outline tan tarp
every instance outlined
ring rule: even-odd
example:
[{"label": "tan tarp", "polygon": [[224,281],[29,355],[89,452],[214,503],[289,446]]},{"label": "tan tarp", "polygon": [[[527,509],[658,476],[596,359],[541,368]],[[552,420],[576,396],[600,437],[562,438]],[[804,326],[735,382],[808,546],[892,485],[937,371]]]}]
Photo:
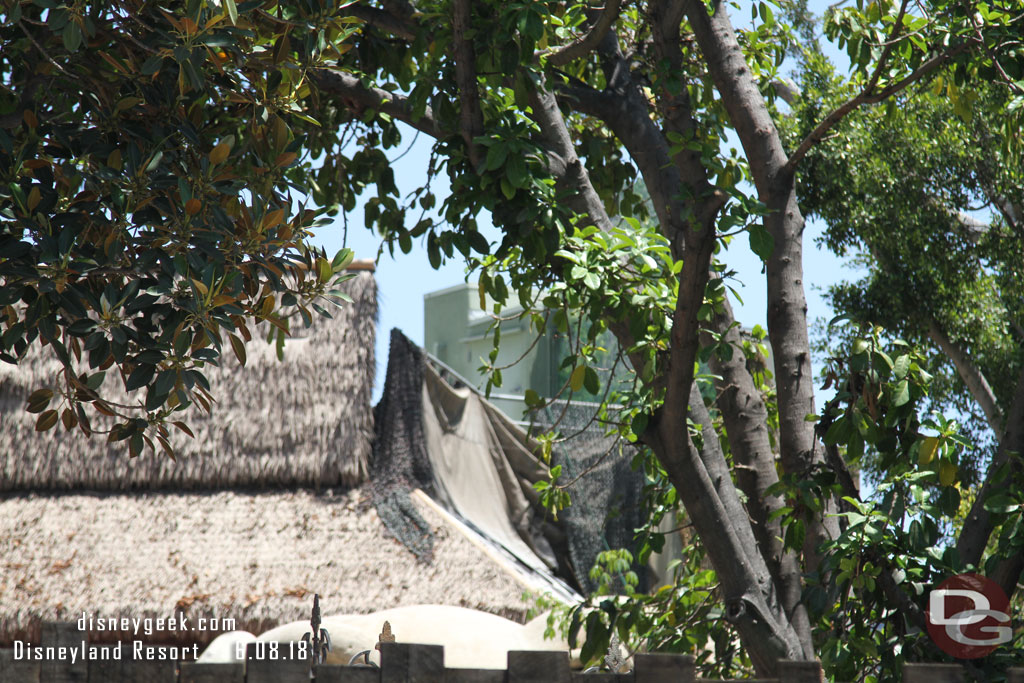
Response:
[{"label": "tan tarp", "polygon": [[428,365],[424,372],[423,398],[424,402],[423,420],[427,451],[434,477],[434,489],[439,500],[487,536],[496,541],[527,566],[537,571],[547,572],[557,564],[549,544],[534,528],[539,520],[527,497],[533,485],[543,474],[544,468],[521,442],[499,433],[509,427],[501,423],[506,419],[489,409],[480,396],[468,388],[454,389]]}]

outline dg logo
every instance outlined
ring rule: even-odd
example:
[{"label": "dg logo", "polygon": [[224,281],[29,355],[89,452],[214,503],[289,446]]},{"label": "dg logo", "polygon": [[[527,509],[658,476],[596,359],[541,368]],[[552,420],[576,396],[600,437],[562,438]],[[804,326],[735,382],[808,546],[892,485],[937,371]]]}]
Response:
[{"label": "dg logo", "polygon": [[1013,637],[1009,613],[1009,600],[999,585],[983,576],[969,573],[954,576],[946,580],[930,592],[927,612],[927,628],[932,639],[946,653],[961,659],[973,659],[986,656],[1000,645],[1010,641]]}]

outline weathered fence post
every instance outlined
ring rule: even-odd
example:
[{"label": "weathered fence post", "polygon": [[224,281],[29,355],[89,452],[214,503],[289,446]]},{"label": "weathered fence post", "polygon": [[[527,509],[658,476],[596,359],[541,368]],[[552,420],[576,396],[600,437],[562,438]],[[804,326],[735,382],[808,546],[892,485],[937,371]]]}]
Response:
[{"label": "weathered fence post", "polygon": [[11,649],[1,649],[0,654],[0,681],[7,683],[39,683],[40,667],[39,662],[14,659],[15,650]]},{"label": "weathered fence post", "polygon": [[931,663],[906,663],[903,669],[903,683],[965,683],[965,678],[962,666],[955,664]]},{"label": "weathered fence post", "polygon": [[[136,659],[134,649],[131,642],[121,642],[121,659],[98,659],[90,661],[88,665],[90,683],[139,683],[144,681],[148,683],[177,683],[177,663],[173,661],[142,659]],[[117,647],[117,643],[99,647]]]},{"label": "weathered fence post", "polygon": [[446,675],[445,679],[446,683],[505,683],[506,672],[504,670],[492,669],[483,669],[456,668],[452,669],[446,669]]},{"label": "weathered fence post", "polygon": [[[57,648],[67,648],[63,653],[58,649],[56,657],[42,660],[40,668],[40,680],[49,683],[86,683],[88,676],[88,663],[81,657],[86,634],[78,631],[76,623],[42,622],[40,644],[44,647],[53,646]],[[77,650],[76,658],[73,663],[70,654],[71,649]]]},{"label": "weathered fence post", "polygon": [[779,679],[780,683],[823,683],[824,679],[824,674],[820,662],[814,661],[779,660]]},{"label": "weathered fence post", "polygon": [[199,663],[192,661],[181,662],[179,683],[245,683],[245,665],[241,663]]},{"label": "weathered fence post", "polygon": [[246,683],[309,683],[309,658],[298,658],[299,654],[307,651],[294,643],[251,642],[246,645]]},{"label": "weathered fence post", "polygon": [[695,669],[693,656],[689,655],[645,653],[636,655],[634,661],[634,675],[635,683],[695,683]]},{"label": "weathered fence post", "polygon": [[509,651],[507,657],[507,683],[571,683],[569,656],[566,651]]},{"label": "weathered fence post", "polygon": [[445,683],[444,646],[388,642],[380,642],[381,662],[380,683]]},{"label": "weathered fence post", "polygon": [[316,683],[380,683],[380,669],[369,666],[319,665],[314,669]]}]

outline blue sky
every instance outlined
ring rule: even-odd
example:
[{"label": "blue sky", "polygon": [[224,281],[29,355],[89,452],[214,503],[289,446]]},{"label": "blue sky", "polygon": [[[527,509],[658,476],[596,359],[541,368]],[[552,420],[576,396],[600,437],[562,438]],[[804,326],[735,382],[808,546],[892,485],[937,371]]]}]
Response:
[{"label": "blue sky", "polygon": [[[424,243],[415,242],[410,254],[403,254],[396,248],[394,258],[385,250],[378,260],[376,275],[379,291],[380,320],[377,337],[377,378],[374,389],[373,401],[380,397],[387,359],[389,330],[397,326],[415,343],[422,344],[424,335],[423,294],[466,282],[462,262],[448,262],[436,271],[429,266]],[[805,283],[810,319],[822,318],[829,319],[834,315],[822,297],[825,288],[836,282],[856,278],[856,272],[825,249],[816,247],[815,238],[821,234],[822,225],[809,221],[804,238],[804,261]],[[760,259],[750,251],[746,238],[740,235],[723,255],[723,260],[738,273],[734,286],[744,301],[733,301],[737,319],[745,326],[766,325],[765,283]],[[362,201],[347,217],[348,227],[345,231],[340,215],[333,225],[319,229],[313,242],[332,255],[344,245],[354,249],[357,258],[377,259],[381,240],[364,226]],[[422,135],[410,145],[415,132],[407,128],[403,136],[403,145],[389,154],[392,159],[404,155],[394,163],[396,183],[403,194],[410,192],[425,182],[431,142]],[[448,193],[444,177],[434,179],[433,188],[440,200]],[[750,10],[732,11],[733,22],[738,25],[750,21]],[[499,241],[498,231],[488,225],[483,232],[492,242]],[[810,7],[820,15],[828,3],[812,0]],[[832,48],[830,55],[841,64],[846,61]],[[373,196],[374,190],[370,187],[362,197]],[[481,225],[487,222],[482,214]]]}]

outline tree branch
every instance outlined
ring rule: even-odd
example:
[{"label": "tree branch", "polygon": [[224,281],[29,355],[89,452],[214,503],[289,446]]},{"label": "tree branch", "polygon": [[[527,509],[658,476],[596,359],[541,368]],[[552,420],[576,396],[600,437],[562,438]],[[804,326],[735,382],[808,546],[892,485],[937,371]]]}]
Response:
[{"label": "tree branch", "polygon": [[552,152],[564,163],[564,172],[554,174],[576,189],[577,200],[581,200],[585,212],[599,229],[610,233],[614,227],[599,196],[593,187],[587,172],[577,155],[554,94],[538,85],[537,89],[530,93],[530,101],[535,119],[548,142]]},{"label": "tree branch", "polygon": [[871,91],[875,86],[882,63],[873,76],[873,81],[858,94],[845,102],[829,114],[808,134],[789,158],[784,172],[793,174],[797,166],[811,148],[823,139],[827,133],[845,117],[863,104],[871,104],[881,102],[911,85],[939,67],[954,56],[968,47],[969,43],[965,42],[951,47],[928,60],[906,77],[876,93]]},{"label": "tree branch", "polygon": [[726,512],[735,525],[745,552],[749,560],[761,559],[757,550],[757,542],[750,523],[745,523],[748,518],[746,510],[740,504],[732,478],[728,463],[722,450],[711,417],[697,383],[693,382],[691,386],[689,401],[689,412],[694,422],[701,426],[703,444],[698,452]]},{"label": "tree branch", "polygon": [[958,373],[973,397],[985,414],[987,422],[998,440],[1002,440],[1005,418],[994,393],[984,374],[971,360],[961,347],[951,340],[933,317],[928,316],[927,333],[929,337],[955,365]]},{"label": "tree branch", "polygon": [[470,0],[453,0],[452,35],[456,77],[460,103],[460,132],[467,148],[470,161],[475,169],[483,161],[476,138],[483,134],[483,119],[477,82],[476,61],[472,40],[464,37],[471,26],[471,14]]},{"label": "tree branch", "polygon": [[421,116],[416,116],[406,97],[377,88],[367,87],[355,76],[350,73],[321,69],[310,72],[313,79],[321,91],[340,97],[347,106],[355,111],[360,112],[368,108],[384,112],[420,131],[437,139],[441,134],[441,130],[434,117],[433,111],[428,104]]},{"label": "tree branch", "polygon": [[[787,159],[779,135],[721,0],[716,0],[710,16],[703,0],[683,0],[686,12],[705,61],[731,121],[740,138],[760,197],[769,210],[763,221],[774,240],[774,248],[766,261],[767,311],[768,328],[773,351],[780,420],[780,454],[785,471],[801,477],[823,459],[815,450],[813,428],[803,419],[815,409],[806,314],[807,306],[803,289],[802,244],[804,221],[796,200],[793,176],[783,173]],[[838,522],[832,514],[835,505],[827,501],[824,511],[810,519],[803,554],[810,570],[821,560],[816,547],[838,534]]]},{"label": "tree branch", "polygon": [[[798,557],[784,549],[781,519],[771,519],[772,514],[783,507],[782,497],[766,494],[767,489],[778,482],[775,458],[768,429],[768,414],[761,393],[755,385],[742,349],[742,340],[734,319],[730,302],[725,298],[723,312],[712,319],[712,327],[721,341],[732,349],[732,355],[726,359],[712,353],[709,364],[713,374],[717,395],[716,404],[721,412],[734,464],[736,483],[746,496],[746,507],[760,551],[779,590],[780,601],[799,636],[806,657],[813,657],[813,645],[808,615],[802,603],[802,574]],[[704,331],[701,339],[705,347],[713,342],[710,332]]]},{"label": "tree branch", "polygon": [[416,37],[416,26],[413,21],[401,18],[390,12],[371,7],[361,3],[355,3],[345,8],[348,14],[361,20],[368,24],[392,34],[404,40],[413,41]]},{"label": "tree branch", "polygon": [[583,57],[595,49],[607,33],[618,16],[622,0],[607,0],[606,4],[590,31],[585,35],[569,44],[560,48],[548,57],[548,62],[555,66],[562,66],[578,58]]},{"label": "tree branch", "polygon": [[[964,522],[957,544],[957,549],[963,563],[978,565],[993,529],[991,514],[984,507],[985,501],[992,495],[1006,488],[1013,480],[1015,475],[1024,470],[1024,460],[1021,455],[1024,451],[1024,370],[1019,377],[1010,408],[1007,413],[1006,428],[997,451],[990,464],[983,484]],[[1000,478],[1001,471],[1006,463],[1010,464],[1009,472]]]},{"label": "tree branch", "polygon": [[995,569],[991,574],[990,578],[1002,587],[1006,595],[1012,600],[1018,588],[1019,582],[1024,571],[1024,549],[1020,549],[1013,555],[999,562]]}]

